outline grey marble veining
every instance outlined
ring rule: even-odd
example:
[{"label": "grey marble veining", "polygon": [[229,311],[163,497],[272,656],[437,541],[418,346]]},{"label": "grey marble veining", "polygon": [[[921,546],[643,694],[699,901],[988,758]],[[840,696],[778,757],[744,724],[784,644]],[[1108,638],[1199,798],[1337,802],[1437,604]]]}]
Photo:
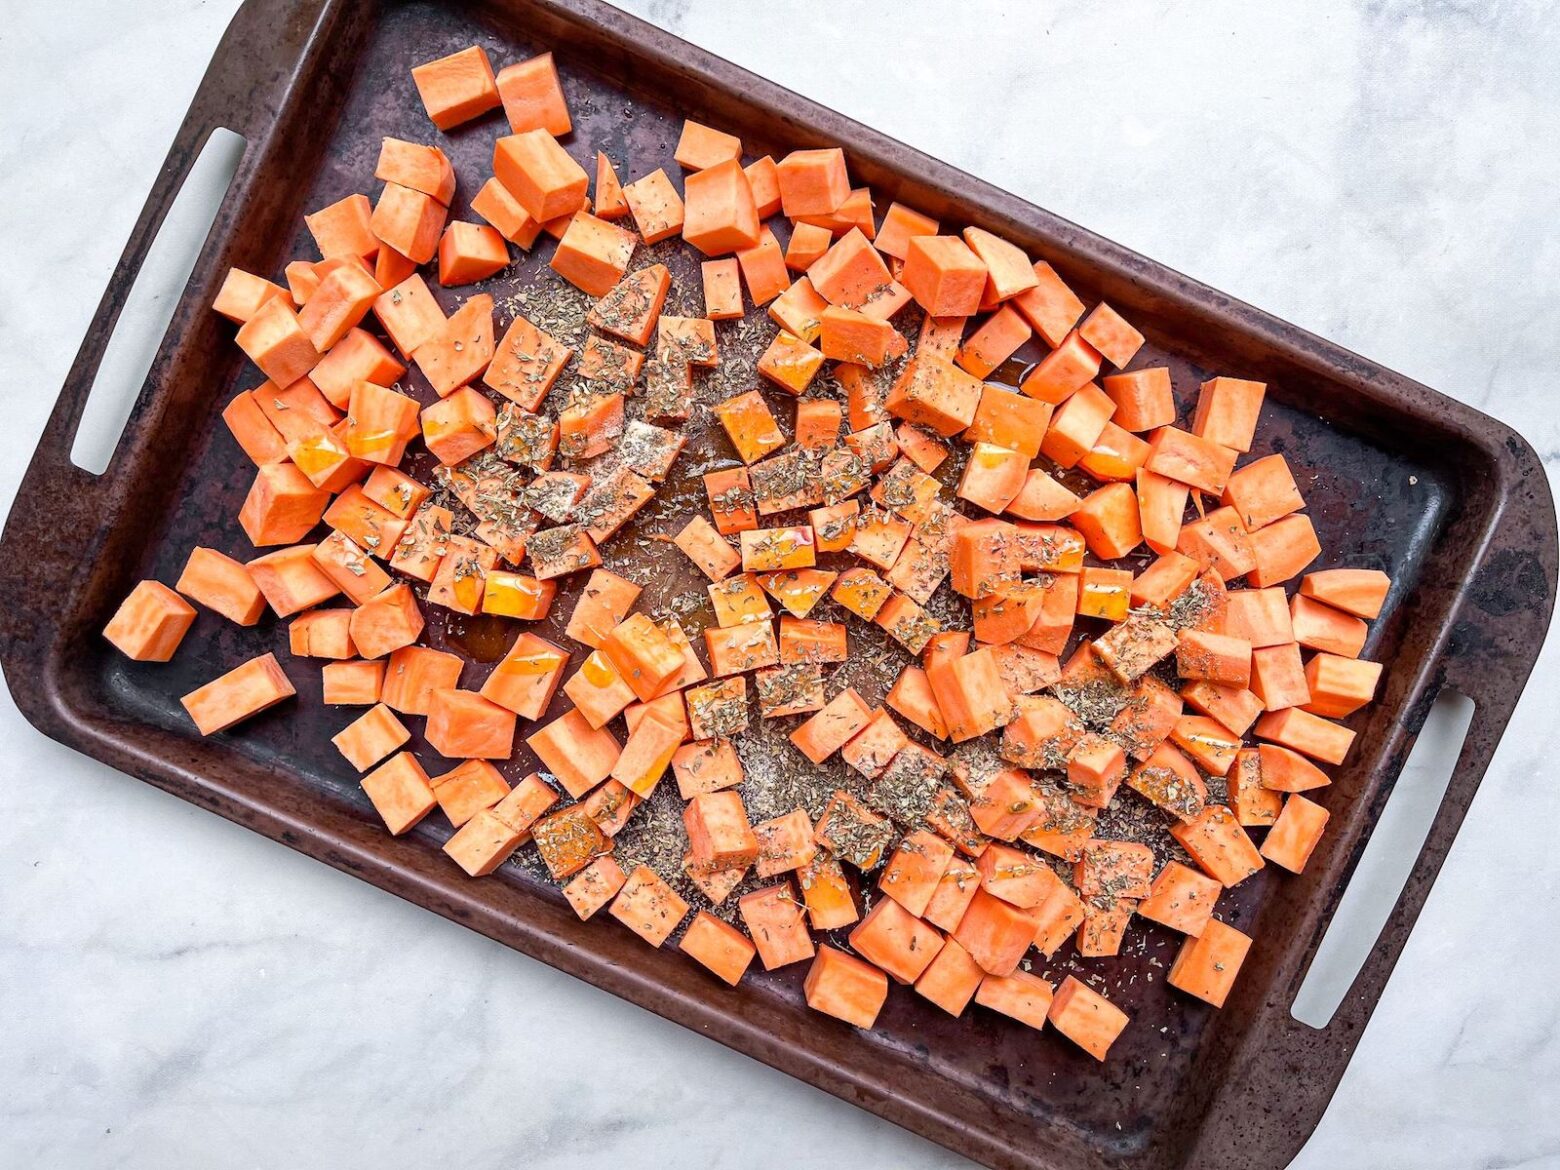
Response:
[{"label": "grey marble veining", "polygon": [[[31,732],[4,696],[0,721],[0,1165],[32,1168],[262,1166],[656,1167],[954,1166],[966,1163],[869,1116],[445,922],[64,750]],[[1552,484],[1560,477],[1560,214],[1560,8],[1546,1],[1171,4],[1148,0],[979,3],[629,0],[627,9],[1067,217],[1510,421],[1543,452]],[[1343,1084],[1296,1170],[1458,1170],[1560,1166],[1560,862],[1552,847],[1560,796],[1552,745],[1560,656],[1553,637]],[[0,452],[2,512],[184,109],[232,8],[232,0],[5,5],[0,30],[0,216],[10,244],[0,271],[0,392],[10,433]]]}]

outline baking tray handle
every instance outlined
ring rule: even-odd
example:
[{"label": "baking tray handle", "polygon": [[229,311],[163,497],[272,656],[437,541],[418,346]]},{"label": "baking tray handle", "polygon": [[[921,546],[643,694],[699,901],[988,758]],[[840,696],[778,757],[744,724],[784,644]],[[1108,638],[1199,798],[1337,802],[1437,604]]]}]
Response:
[{"label": "baking tray handle", "polygon": [[[33,466],[42,464],[55,474],[69,478],[63,483],[77,498],[94,496],[113,475],[114,462],[102,478],[83,471],[71,462],[69,452],[99,368],[126,301],[170,209],[213,130],[224,126],[252,142],[276,123],[276,106],[289,88],[289,72],[280,62],[296,62],[318,24],[324,2],[300,5],[283,0],[246,0],[230,23],[199,86],[109,282],[44,429]],[[270,51],[256,55],[252,46],[269,41]],[[146,382],[154,382],[159,366],[155,361]],[[90,507],[81,510],[86,517],[95,514]],[[244,171],[242,163],[234,187]]]},{"label": "baking tray handle", "polygon": [[[1549,627],[1556,599],[1558,548],[1554,499],[1541,461],[1525,439],[1503,427],[1490,441],[1504,490],[1495,493],[1504,503],[1447,618],[1447,635],[1432,675],[1417,702],[1401,717],[1409,735],[1397,758],[1401,767],[1437,696],[1448,687],[1474,701],[1475,711],[1445,793],[1399,897],[1342,1002],[1324,1028],[1315,1029],[1292,1016],[1288,1010],[1307,970],[1303,966],[1285,992],[1284,1010],[1270,1013],[1264,1034],[1244,1037],[1241,1056],[1214,1102],[1199,1141],[1183,1165],[1204,1170],[1248,1170],[1252,1166],[1286,1166],[1315,1129],[1315,1097],[1291,1091],[1296,1077],[1313,1079],[1335,1089],[1403,949],[1454,840],[1530,674]],[[1331,920],[1331,909],[1313,936],[1318,946]],[[1238,1151],[1225,1139],[1231,1131],[1243,1134]]]},{"label": "baking tray handle", "polygon": [[[147,407],[165,371],[169,339],[188,327],[188,316],[175,312],[105,472],[97,476],[73,464],[70,453],[87,402],[123,306],[172,205],[213,130],[223,126],[243,136],[249,144],[211,231],[219,236],[259,144],[276,126],[280,106],[332,6],[324,1],[298,4],[283,0],[246,0],[225,31],[137,220],[49,416],[0,537],[0,595],[16,598],[38,597],[25,583],[38,578],[79,582],[83,567],[98,563],[127,469],[136,462],[124,456],[156,429],[158,420]],[[40,612],[20,603],[0,607],[0,658],[25,661],[17,649],[61,637],[51,612]],[[211,258],[202,256],[189,281],[201,281]],[[39,703],[28,703],[37,716]]]}]

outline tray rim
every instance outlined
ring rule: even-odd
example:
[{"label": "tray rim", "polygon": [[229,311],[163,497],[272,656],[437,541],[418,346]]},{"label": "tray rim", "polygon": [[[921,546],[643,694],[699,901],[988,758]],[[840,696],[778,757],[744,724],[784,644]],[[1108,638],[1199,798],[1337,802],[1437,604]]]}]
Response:
[{"label": "tray rim", "polygon": [[[23,716],[52,738],[482,932],[949,1146],[999,1165],[1056,1166],[1043,1151],[1021,1151],[987,1141],[928,1101],[908,1101],[883,1079],[799,1056],[779,1043],[772,1032],[712,1006],[716,997],[681,995],[643,970],[601,967],[533,922],[501,911],[450,876],[417,864],[426,847],[373,834],[372,846],[293,815],[192,768],[193,756],[173,736],[167,756],[136,750],[74,704],[61,630],[20,632],[16,620],[0,624],[0,664]],[[1462,588],[1472,587],[1494,551],[1529,544],[1548,586],[1534,639],[1517,635],[1507,655],[1508,684],[1493,702],[1478,701],[1494,720],[1492,746],[1538,653],[1554,594],[1555,545],[1552,498],[1532,449],[1505,424],[1200,284],[748,73],[633,17],[590,0],[520,0],[529,7],[593,25],[723,87],[743,80],[770,105],[781,99],[791,106],[789,130],[800,128],[892,168],[912,160],[924,169],[919,179],[959,187],[960,197],[1002,222],[1053,235],[1058,247],[1084,253],[1108,275],[1149,287],[1172,300],[1227,314],[1233,324],[1289,361],[1334,380],[1345,376],[1378,404],[1433,415],[1436,426],[1484,459],[1478,474],[1495,477],[1497,492],[1480,528]],[[37,495],[45,477],[58,474],[63,445],[66,480],[87,489],[112,487],[139,435],[155,425],[159,367],[188,319],[192,299],[212,277],[213,239],[222,240],[233,225],[220,213],[180,301],[114,460],[101,480],[78,472],[68,461],[69,442],[95,366],[143,254],[184,172],[210,128],[200,109],[239,32],[285,16],[281,56],[298,53],[290,74],[247,80],[281,99],[264,111],[274,127],[286,123],[289,104],[302,99],[294,82],[353,0],[246,0],[220,45],[130,242],[17,495],[18,504]],[[1477,677],[1445,660],[1464,597],[1459,591],[1408,695],[1400,739],[1406,744],[1442,684],[1478,692]],[[1400,931],[1384,964],[1368,961],[1358,980],[1375,968],[1378,978],[1362,1014],[1333,1036],[1331,1064],[1310,1125],[1320,1117],[1418,910],[1410,880],[1381,939]],[[1487,761],[1473,760],[1475,736],[1471,733],[1458,768],[1466,793],[1452,820],[1459,822]],[[246,171],[275,144],[260,132],[228,195],[229,206],[242,191]],[[1525,487],[1537,511],[1518,526],[1507,503]],[[13,508],[0,549],[22,541],[28,527]],[[45,650],[41,675],[20,653],[35,646]],[[1195,1134],[1187,1158],[1205,1151]],[[0,567],[0,581],[14,577],[16,570]],[[1419,865],[1435,850],[1427,839]]]}]

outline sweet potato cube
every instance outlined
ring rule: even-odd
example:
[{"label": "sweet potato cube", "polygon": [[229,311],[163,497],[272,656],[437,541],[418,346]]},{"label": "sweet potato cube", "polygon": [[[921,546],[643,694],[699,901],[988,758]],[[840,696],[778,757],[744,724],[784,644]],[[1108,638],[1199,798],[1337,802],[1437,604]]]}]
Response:
[{"label": "sweet potato cube", "polygon": [[1006,976],[985,975],[975,995],[975,1002],[1036,1029],[1043,1027],[1052,1002],[1054,989],[1050,983],[1036,975],[1020,970]]},{"label": "sweet potato cube", "polygon": [[[817,334],[816,316],[825,303],[804,276],[793,287],[778,240],[769,227],[763,224],[759,230],[757,244],[740,249],[734,254],[754,306],[772,303],[769,313],[784,329],[794,332],[805,340],[813,340]],[[787,294],[794,288],[801,290],[796,295],[801,302]]]},{"label": "sweet potato cube", "polygon": [[471,212],[483,219],[505,239],[529,251],[542,231],[542,224],[531,216],[510,191],[496,178],[489,178],[470,201]]},{"label": "sweet potato cube", "polygon": [[632,871],[609,907],[610,914],[653,946],[660,947],[689,912],[689,905],[649,867],[641,864]]},{"label": "sweet potato cube", "polygon": [[130,658],[137,661],[165,662],[170,660],[196,617],[196,610],[173,590],[154,580],[142,580],[131,590],[103,631],[104,637]]},{"label": "sweet potato cube", "polygon": [[834,930],[855,923],[859,918],[851,890],[840,864],[830,853],[820,850],[796,872],[810,925],[816,930]]},{"label": "sweet potato cube", "polygon": [[370,230],[370,208],[368,198],[360,192],[346,197],[316,212],[305,215],[305,222],[322,256],[327,259],[355,259],[372,258],[378,250],[379,243]]},{"label": "sweet potato cube", "polygon": [[1227,887],[1233,887],[1263,867],[1262,858],[1231,810],[1222,805],[1208,804],[1198,816],[1190,821],[1171,824],[1170,832],[1205,873]]},{"label": "sweet potato cube", "polygon": [[494,146],[493,173],[533,219],[543,223],[574,214],[585,206],[589,176],[548,131],[538,128],[499,138]]},{"label": "sweet potato cube", "polygon": [[882,971],[854,956],[825,945],[819,949],[804,982],[804,993],[809,1007],[859,1028],[871,1028],[888,995],[888,980]]},{"label": "sweet potato cube", "polygon": [[438,805],[425,770],[410,752],[403,751],[364,777],[360,785],[392,834],[398,836],[410,830]]},{"label": "sweet potato cube", "polygon": [[1080,738],[1067,754],[1067,774],[1068,784],[1079,802],[1095,808],[1107,808],[1117,789],[1126,776],[1126,759],[1122,748],[1115,742],[1101,735],[1089,734]]},{"label": "sweet potato cube", "polygon": [[1251,691],[1269,712],[1275,712],[1285,708],[1304,705],[1311,700],[1298,643],[1290,642],[1254,650],[1252,654],[1252,676],[1249,686]]},{"label": "sweet potato cube", "polygon": [[737,157],[730,157],[689,175],[684,184],[685,205],[682,235],[687,242],[707,256],[719,256],[759,245],[760,224],[750,182]]},{"label": "sweet potato cube", "polygon": [[1265,383],[1225,377],[1217,377],[1201,384],[1191,426],[1193,433],[1223,447],[1243,453],[1249,451],[1265,394]]},{"label": "sweet potato cube", "polygon": [[259,404],[254,391],[243,391],[234,397],[222,413],[223,421],[244,453],[257,465],[280,463],[287,460],[287,441],[271,422]]},{"label": "sweet potato cube", "polygon": [[390,709],[381,703],[372,708],[332,738],[332,742],[353,767],[360,771],[366,771],[404,745],[410,738],[410,733]]},{"label": "sweet potato cube", "polygon": [[375,301],[374,312],[390,339],[403,356],[409,356],[427,341],[439,334],[444,327],[446,318],[420,274],[414,273],[384,292]]},{"label": "sweet potato cube", "polygon": [[526,744],[571,796],[578,798],[610,776],[622,751],[616,739],[608,730],[593,728],[578,710],[571,709],[526,738]]},{"label": "sweet potato cube", "polygon": [[1382,670],[1382,664],[1324,652],[1314,655],[1306,665],[1305,673],[1310,700],[1303,708],[1310,713],[1333,718],[1344,718],[1372,701]]},{"label": "sweet potato cube", "polygon": [[764,156],[744,168],[754,196],[756,210],[760,219],[767,219],[781,210],[781,200],[777,165],[770,156]]},{"label": "sweet potato cube", "polygon": [[1264,858],[1294,873],[1302,873],[1326,827],[1330,814],[1325,808],[1298,794],[1292,794],[1285,801],[1283,809],[1270,829],[1260,851]]},{"label": "sweet potato cube", "polygon": [[[430,784],[441,809],[454,827],[460,828],[480,812],[492,809],[511,794],[510,786],[494,766],[485,760],[471,759],[464,761],[448,772],[430,779]],[[523,827],[528,829],[528,820]]]},{"label": "sweet potato cube", "polygon": [[446,226],[438,247],[439,283],[444,287],[475,283],[500,271],[509,264],[509,256],[503,235],[492,227],[457,221]]},{"label": "sweet potato cube", "polygon": [[1120,954],[1126,931],[1134,911],[1135,901],[1131,899],[1114,899],[1107,896],[1097,896],[1083,900],[1084,918],[1076,933],[1075,946],[1080,957],[1091,958],[1114,956]]},{"label": "sweet potato cube", "polygon": [[527,775],[496,804],[491,809],[492,814],[519,832],[528,834],[541,816],[558,801],[557,792],[537,773],[533,772]]},{"label": "sweet potato cube", "polygon": [[644,614],[633,614],[626,618],[603,637],[598,647],[618,671],[640,700],[647,701],[655,697],[664,683],[679,671],[683,663],[683,656],[665,631]]},{"label": "sweet potato cube", "polygon": [[524,839],[524,834],[486,810],[480,810],[444,843],[443,850],[471,877],[485,876],[492,873],[509,858]]},{"label": "sweet potato cube", "polygon": [[587,312],[587,321],[595,327],[639,346],[647,345],[656,328],[670,283],[670,277],[665,265],[656,264],[637,271],[625,277]]},{"label": "sweet potato cube", "polygon": [[1220,921],[1209,919],[1201,933],[1186,939],[1177,955],[1167,979],[1169,984],[1216,1007],[1222,1007],[1243,963],[1252,941],[1250,937]]},{"label": "sweet potato cube", "polygon": [[267,653],[249,661],[184,696],[180,701],[202,735],[214,734],[263,711],[297,693],[272,654]]},{"label": "sweet potato cube", "polygon": [[1236,451],[1195,434],[1167,425],[1155,431],[1150,440],[1150,454],[1145,466],[1148,470],[1185,484],[1211,495],[1220,496],[1225,489],[1237,456]]},{"label": "sweet potato cube", "polygon": [[342,264],[325,277],[298,315],[298,324],[316,350],[322,354],[333,347],[365,317],[374,302],[383,291],[372,276],[353,264]]},{"label": "sweet potato cube", "polygon": [[493,71],[485,50],[480,46],[474,45],[454,54],[414,67],[412,77],[429,117],[440,130],[448,130],[499,106],[500,97]]},{"label": "sweet potato cube", "polygon": [[688,803],[683,817],[690,843],[690,851],[697,862],[721,866],[751,865],[757,857],[759,846],[739,795],[729,789],[695,795]]},{"label": "sweet potato cube", "polygon": [[884,254],[902,261],[906,258],[910,239],[919,236],[936,236],[939,225],[937,221],[895,201],[890,204],[877,231],[874,243],[878,250]]},{"label": "sweet potato cube", "polygon": [[1106,376],[1100,380],[1102,389],[1115,405],[1115,413],[1111,416],[1114,423],[1130,432],[1145,432],[1173,424],[1177,415],[1169,368],[1161,366]]},{"label": "sweet potato cube", "polygon": [[777,164],[777,177],[782,209],[786,217],[794,220],[802,216],[830,214],[843,203],[851,192],[844,153],[840,148],[793,150]]},{"label": "sweet potato cube", "polygon": [[456,187],[455,171],[447,155],[438,147],[387,137],[382,140],[374,177],[387,182],[393,182],[431,196],[447,206],[452,202]]},{"label": "sweet potato cube", "polygon": [[1177,647],[1177,633],[1173,628],[1155,619],[1135,614],[1114,626],[1092,644],[1094,654],[1121,682],[1132,683]]},{"label": "sweet potato cube", "polygon": [[552,53],[545,52],[523,61],[508,65],[498,73],[495,83],[506,117],[513,133],[519,133],[540,128],[555,136],[563,136],[571,131],[572,123]]},{"label": "sweet potato cube", "polygon": [[1363,648],[1368,632],[1366,621],[1308,597],[1301,593],[1290,599],[1288,616],[1294,641],[1306,647],[1344,658],[1357,658]]},{"label": "sweet potato cube", "polygon": [[407,646],[393,652],[388,661],[381,699],[393,709],[403,714],[428,715],[431,711],[434,691],[456,687],[463,665],[462,659],[452,654],[418,646]]},{"label": "sweet potato cube", "polygon": [[890,823],[867,808],[856,798],[843,790],[835,790],[814,829],[815,841],[829,850],[832,855],[863,870],[875,868],[881,861],[894,832]]},{"label": "sweet potato cube", "polygon": [[412,353],[412,358],[439,396],[443,399],[483,374],[494,356],[493,299],[489,294],[478,294],[470,298]]},{"label": "sweet potato cube", "polygon": [[1233,734],[1215,719],[1196,715],[1186,715],[1178,720],[1171,736],[1172,742],[1201,768],[1211,775],[1225,776],[1233,765],[1241,738]]},{"label": "sweet potato cube", "polygon": [[968,428],[974,419],[981,395],[980,382],[949,362],[931,355],[918,355],[907,362],[883,404],[889,413],[913,423],[924,425],[941,435],[952,436]]},{"label": "sweet potato cube", "polygon": [[599,647],[606,638],[625,618],[640,593],[640,586],[608,570],[598,568],[592,572],[580,594],[565,630],[566,636],[593,647]]},{"label": "sweet potato cube", "polygon": [[381,251],[387,248],[416,265],[427,263],[436,256],[448,215],[448,208],[432,195],[392,182],[386,184],[375,205],[370,222],[373,233],[382,243]]},{"label": "sweet potato cube", "polygon": [[[563,888],[563,893],[581,920],[587,919],[613,899],[621,890],[627,880],[627,876],[611,856],[602,856],[597,858],[574,876]],[[689,950],[685,940],[684,949]]]},{"label": "sweet potato cube", "polygon": [[1264,827],[1273,824],[1281,810],[1284,797],[1280,792],[1269,789],[1263,785],[1259,749],[1242,748],[1239,752],[1228,776],[1229,805],[1242,827]]},{"label": "sweet potato cube", "polygon": [[684,727],[655,715],[641,719],[632,729],[629,736],[612,768],[612,776],[637,796],[647,799],[669,766],[684,737]]},{"label": "sweet potato cube", "polygon": [[1377,570],[1349,569],[1333,569],[1309,573],[1302,579],[1299,591],[1300,595],[1334,607],[1359,618],[1374,619],[1379,615],[1391,586],[1391,578]]},{"label": "sweet potato cube", "polygon": [[288,298],[288,292],[273,282],[238,268],[230,268],[212,305],[213,310],[237,324],[245,323],[269,300],[277,297]]},{"label": "sweet potato cube", "polygon": [[791,733],[790,739],[814,764],[820,764],[840,748],[865,727],[871,717],[871,710],[853,688],[846,688]]},{"label": "sweet potato cube", "polygon": [[585,212],[578,212],[572,218],[549,263],[552,268],[567,280],[593,296],[605,296],[623,278],[637,242],[633,233]]},{"label": "sweet potato cube", "polygon": [[1143,335],[1123,319],[1115,309],[1102,302],[1087,316],[1078,328],[1079,336],[1119,369],[1124,368],[1144,343]]},{"label": "sweet potato cube", "polygon": [[729,985],[736,986],[750,964],[756,952],[754,945],[740,930],[703,910],[697,912],[678,945],[685,952]]},{"label": "sweet potato cube", "polygon": [[268,604],[278,617],[288,617],[329,599],[340,592],[338,585],[323,572],[313,556],[314,546],[300,545],[276,551],[246,563],[245,567],[266,598]]},{"label": "sweet potato cube", "polygon": [[1342,764],[1355,738],[1355,731],[1296,707],[1270,711],[1257,720],[1254,735],[1325,763]]},{"label": "sweet potato cube", "polygon": [[673,537],[673,542],[712,581],[719,582],[740,567],[742,558],[725,540],[712,524],[701,515],[696,515]]},{"label": "sweet potato cube", "polygon": [[1046,1017],[1055,1028],[1098,1060],[1103,1062],[1111,1046],[1130,1021],[1126,1013],[1069,974],[1065,977],[1053,997]]},{"label": "sweet potato cube", "polygon": [[736,259],[705,260],[701,265],[701,276],[705,307],[705,316],[712,320],[728,320],[741,318],[744,314],[741,287],[741,272],[739,263]]},{"label": "sweet potato cube", "polygon": [[[1207,797],[1206,788],[1198,771],[1176,746],[1161,742],[1133,771],[1128,781],[1128,786],[1157,806],[1184,822],[1194,820],[1202,813]],[[1177,723],[1173,736],[1180,732],[1177,743],[1190,742],[1182,718]],[[1231,758],[1223,761],[1227,769],[1233,757],[1232,744],[1228,741],[1222,746]],[[1199,752],[1205,760],[1208,752]]]},{"label": "sweet potato cube", "polygon": [[301,324],[297,315],[282,298],[271,298],[258,308],[251,318],[240,327],[236,335],[237,344],[271,382],[279,386],[287,386],[306,375],[319,360],[320,354]]},{"label": "sweet potato cube", "polygon": [[1058,347],[1074,328],[1082,315],[1084,304],[1060,278],[1048,263],[1040,261],[1031,266],[1037,282],[1033,287],[1017,294],[1013,299],[1013,304],[1038,334],[1052,347]]},{"label": "sweet potato cube", "polygon": [[813,836],[813,826],[805,810],[798,808],[788,813],[752,826],[759,847],[754,866],[757,877],[767,878],[801,869],[811,863],[818,851]]},{"label": "sweet potato cube", "polygon": [[988,277],[988,267],[963,240],[955,236],[931,235],[911,237],[906,243],[904,263],[899,280],[931,317],[965,317],[974,314],[980,307]]},{"label": "sweet potato cube", "polygon": [[1325,773],[1297,752],[1276,744],[1262,744],[1253,750],[1257,759],[1257,778],[1261,787],[1275,793],[1290,793],[1310,790],[1327,786],[1332,782]]},{"label": "sweet potato cube", "polygon": [[935,957],[915,983],[915,991],[951,1015],[960,1016],[987,975],[956,940],[948,937],[943,943]]},{"label": "sweet potato cube", "polygon": [[449,397],[428,406],[421,413],[420,421],[423,437],[428,448],[445,466],[454,466],[494,443],[496,436],[496,410],[491,401],[480,392],[468,386],[453,392]]},{"label": "sweet potato cube", "polygon": [[288,628],[290,650],[295,656],[328,658],[342,660],[356,657],[357,650],[350,636],[350,624],[354,611],[345,609],[323,609],[307,612],[292,620]]},{"label": "sweet potato cube", "polygon": [[1039,920],[1033,946],[1047,957],[1053,957],[1063,942],[1074,935],[1088,917],[1084,901],[1066,884],[1059,881],[1045,900],[1033,910]]},{"label": "sweet potato cube", "polygon": [[357,661],[327,662],[322,669],[323,702],[327,705],[372,706],[380,700],[385,664],[381,662]]},{"label": "sweet potato cube", "polygon": [[941,879],[955,857],[953,848],[937,836],[925,830],[914,830],[905,837],[888,860],[879,879],[879,889],[914,916],[923,916],[937,891]]},{"label": "sweet potato cube", "polygon": [[744,895],[739,901],[739,911],[756,947],[758,955],[766,970],[771,970],[814,957],[814,947],[806,923],[805,907],[788,882]]},{"label": "sweet potato cube", "polygon": [[913,984],[931,963],[942,943],[942,934],[890,898],[882,898],[850,933],[849,942],[856,952],[900,983]]},{"label": "sweet potato cube", "polygon": [[428,745],[445,757],[461,759],[507,759],[512,755],[516,720],[516,714],[474,692],[448,688],[433,691],[425,734]]},{"label": "sweet potato cube", "polygon": [[729,740],[695,741],[680,747],[671,760],[680,795],[687,800],[701,792],[711,792],[734,786],[743,780],[741,761]]},{"label": "sweet potato cube", "polygon": [[[1063,404],[1081,389],[1089,385],[1100,369],[1101,355],[1074,330],[1067,335],[1025,378],[1020,387],[1022,393],[1047,403]],[[1076,424],[1072,429],[1073,446],[1081,441],[1082,431],[1080,425]],[[1094,434],[1104,427],[1101,419]],[[1113,410],[1114,405],[1107,397],[1106,401]],[[1104,409],[1100,406],[1094,413]]]},{"label": "sweet potato cube", "polygon": [[663,170],[659,168],[649,174],[624,186],[623,191],[640,234],[646,244],[654,244],[682,232],[685,216],[684,202]]},{"label": "sweet potato cube", "polygon": [[1216,902],[1223,888],[1218,882],[1175,861],[1169,861],[1155,878],[1148,894],[1138,904],[1136,912],[1141,916],[1192,937],[1198,936],[1209,923]]},{"label": "sweet potato cube", "polygon": [[[598,857],[611,851],[612,843],[582,804],[576,804],[533,822],[530,832],[544,863],[555,880],[570,877]],[[640,914],[635,917],[646,922],[658,921],[653,899],[642,896],[638,899]],[[667,933],[677,924],[675,919],[667,928]],[[658,882],[651,871],[644,869],[645,873]]]},{"label": "sweet potato cube", "polygon": [[952,936],[988,974],[1011,975],[1035,938],[1038,927],[1038,917],[1034,911],[1015,906],[981,889],[976,892]]}]

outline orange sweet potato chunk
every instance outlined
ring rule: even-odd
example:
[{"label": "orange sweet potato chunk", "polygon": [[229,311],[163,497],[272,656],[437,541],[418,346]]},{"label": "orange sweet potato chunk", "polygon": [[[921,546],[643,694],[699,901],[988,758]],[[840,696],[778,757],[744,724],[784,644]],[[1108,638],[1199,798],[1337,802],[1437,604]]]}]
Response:
[{"label": "orange sweet potato chunk", "polygon": [[196,610],[172,589],[154,580],[143,580],[134,587],[103,631],[104,637],[130,658],[138,661],[165,662],[170,660],[196,617]]},{"label": "orange sweet potato chunk", "polygon": [[888,981],[883,972],[858,958],[829,946],[820,948],[804,982],[804,991],[808,1006],[859,1028],[871,1028],[888,994]]},{"label": "orange sweet potato chunk", "polygon": [[1047,1017],[1055,1028],[1098,1060],[1104,1061],[1111,1046],[1130,1021],[1126,1014],[1099,994],[1069,975],[1063,981],[1053,997]]},{"label": "orange sweet potato chunk", "polygon": [[228,728],[271,707],[297,693],[273,654],[267,653],[251,660],[184,696],[181,702],[201,735],[210,735]]}]

